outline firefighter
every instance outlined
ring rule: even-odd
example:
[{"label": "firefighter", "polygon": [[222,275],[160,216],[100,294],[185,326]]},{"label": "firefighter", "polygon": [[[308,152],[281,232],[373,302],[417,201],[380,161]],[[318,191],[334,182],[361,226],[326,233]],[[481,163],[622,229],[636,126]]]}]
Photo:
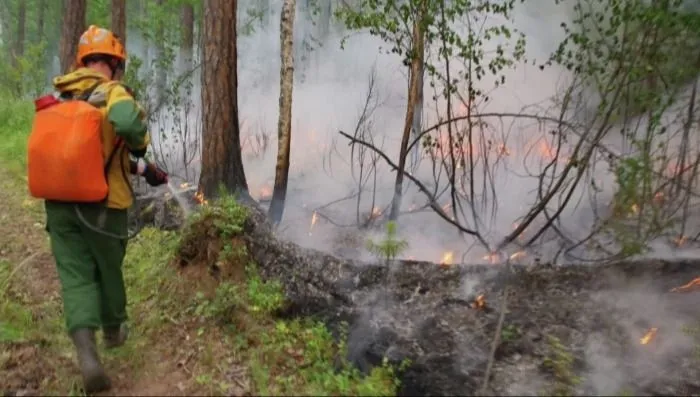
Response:
[{"label": "firefighter", "polygon": [[102,329],[105,348],[123,346],[128,336],[126,307],[127,303],[122,267],[127,245],[127,211],[134,201],[128,174],[135,173],[141,174],[152,187],[167,183],[167,174],[152,164],[137,166],[130,156],[139,159],[144,157],[150,140],[143,111],[127,87],[119,82],[124,73],[126,58],[125,49],[119,38],[107,29],[91,26],[82,35],[78,44],[76,62],[72,72],[53,78],[53,84],[62,99],[80,98],[99,108],[102,115],[101,130],[106,179],[109,189],[106,199],[99,203],[73,203],[56,200],[45,200],[47,228],[61,286],[66,328],[75,346],[86,393],[100,392],[111,388],[111,381],[103,369],[97,349],[96,330]]}]

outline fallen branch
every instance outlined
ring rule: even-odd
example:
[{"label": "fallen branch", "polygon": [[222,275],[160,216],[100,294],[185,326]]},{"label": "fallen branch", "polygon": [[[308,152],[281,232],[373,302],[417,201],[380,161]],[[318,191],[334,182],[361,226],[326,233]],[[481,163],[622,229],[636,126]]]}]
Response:
[{"label": "fallen branch", "polygon": [[[404,171],[405,176],[409,179],[428,197],[431,208],[443,219],[463,232],[476,237],[486,249],[490,251],[489,245],[477,230],[470,229],[465,227],[458,222],[452,219],[442,210],[435,197],[426,186],[409,172]],[[373,151],[385,160],[388,165],[398,172],[399,167],[382,151],[372,144],[354,137],[342,131],[338,132],[351,141],[348,145],[358,144],[362,145]]]}]

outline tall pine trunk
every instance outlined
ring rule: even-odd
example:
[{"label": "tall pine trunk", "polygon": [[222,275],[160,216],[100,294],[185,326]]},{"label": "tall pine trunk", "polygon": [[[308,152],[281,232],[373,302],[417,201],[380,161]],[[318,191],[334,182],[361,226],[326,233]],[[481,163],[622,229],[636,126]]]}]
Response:
[{"label": "tall pine trunk", "polygon": [[280,75],[280,87],[278,133],[278,152],[276,166],[275,181],[272,199],[269,209],[269,215],[274,224],[278,224],[282,219],[286,198],[290,160],[291,133],[292,100],[294,73],[293,40],[293,32],[296,2],[295,0],[284,0],[281,16],[280,33],[281,44],[280,51],[281,60]]},{"label": "tall pine trunk", "polygon": [[62,32],[60,44],[60,64],[62,72],[66,73],[70,71],[74,64],[76,59],[77,49],[78,42],[82,34],[86,29],[85,17],[86,15],[86,0],[64,0]]},{"label": "tall pine trunk", "polygon": [[126,0],[112,0],[111,5],[111,30],[117,35],[121,38],[122,42],[126,45],[127,26],[126,15]]},{"label": "tall pine trunk", "polygon": [[199,183],[199,190],[206,198],[218,196],[219,183],[223,185],[228,192],[241,194],[248,198],[248,189],[241,156],[237,93],[237,71],[236,0],[205,0],[204,7],[203,39],[202,100],[203,133],[202,142],[202,165]]}]

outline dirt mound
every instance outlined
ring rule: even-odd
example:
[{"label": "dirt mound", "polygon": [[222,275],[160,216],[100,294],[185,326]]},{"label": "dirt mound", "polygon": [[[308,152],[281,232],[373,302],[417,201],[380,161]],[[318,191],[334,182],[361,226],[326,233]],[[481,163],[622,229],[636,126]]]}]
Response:
[{"label": "dirt mound", "polygon": [[[402,372],[402,395],[472,395],[482,391],[498,395],[547,394],[700,394],[700,357],[693,354],[700,341],[696,334],[700,312],[697,293],[682,294],[668,291],[700,276],[700,261],[665,261],[627,262],[599,266],[537,267],[516,266],[511,273],[501,266],[440,266],[433,263],[398,261],[391,266],[346,260],[277,239],[261,210],[252,206],[235,242],[245,245],[247,255],[256,262],[263,277],[281,281],[290,304],[286,316],[318,316],[333,328],[344,320],[350,324],[349,347],[350,358],[361,368],[370,369],[385,357],[397,364],[408,362],[407,369]],[[186,236],[181,255],[209,263],[212,274],[221,277],[220,269],[223,263],[215,253],[222,247],[211,230],[212,224],[203,223],[194,227],[195,233]]]}]

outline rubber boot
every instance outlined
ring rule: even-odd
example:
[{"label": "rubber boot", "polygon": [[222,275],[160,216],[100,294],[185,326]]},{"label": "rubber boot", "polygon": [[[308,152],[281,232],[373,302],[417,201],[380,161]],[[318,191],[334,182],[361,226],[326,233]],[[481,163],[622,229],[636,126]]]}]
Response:
[{"label": "rubber boot", "polygon": [[122,346],[128,338],[129,330],[126,324],[124,323],[119,326],[103,327],[103,333],[105,348],[110,349]]},{"label": "rubber boot", "polygon": [[86,394],[96,393],[107,390],[111,388],[111,382],[103,368],[98,355],[95,336],[95,330],[86,328],[78,329],[71,333],[71,337],[76,348],[83,381],[84,389]]}]

